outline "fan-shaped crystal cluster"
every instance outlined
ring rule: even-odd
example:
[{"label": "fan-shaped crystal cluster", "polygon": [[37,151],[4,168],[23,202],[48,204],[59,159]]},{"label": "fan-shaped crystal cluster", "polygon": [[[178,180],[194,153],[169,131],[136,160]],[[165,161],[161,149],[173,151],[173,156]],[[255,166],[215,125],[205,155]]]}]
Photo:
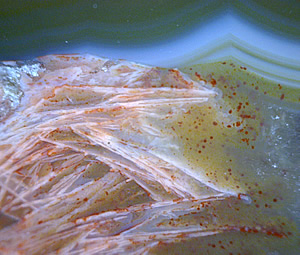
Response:
[{"label": "fan-shaped crystal cluster", "polygon": [[[202,80],[195,81],[176,69],[163,69],[141,65],[121,60],[115,61],[88,55],[49,55],[30,62],[3,62],[0,68],[0,197],[1,213],[0,250],[5,254],[16,252],[27,254],[49,254],[55,252],[62,254],[92,254],[151,253],[155,247],[194,238],[214,236],[221,233],[237,234],[254,233],[271,238],[280,239],[288,237],[288,229],[274,220],[259,216],[263,213],[252,201],[252,197],[241,178],[245,170],[236,164],[235,159],[228,156],[226,144],[233,134],[241,131],[245,124],[238,114],[229,114],[221,98],[223,94]],[[255,186],[255,178],[250,173],[249,181]],[[220,251],[229,247],[218,243]],[[204,242],[211,247],[209,240]]]}]

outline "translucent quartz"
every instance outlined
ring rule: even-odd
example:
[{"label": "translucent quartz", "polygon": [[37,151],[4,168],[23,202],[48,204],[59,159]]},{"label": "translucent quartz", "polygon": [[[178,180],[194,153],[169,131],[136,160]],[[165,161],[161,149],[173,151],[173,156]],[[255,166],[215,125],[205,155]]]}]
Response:
[{"label": "translucent quartz", "polygon": [[[156,248],[170,243],[197,238],[213,237],[217,234],[227,233],[243,235],[253,233],[266,238],[271,242],[288,238],[294,230],[294,225],[280,215],[269,216],[262,211],[257,197],[263,193],[251,194],[250,189],[260,185],[257,172],[249,172],[243,180],[247,166],[238,164],[238,160],[230,150],[234,148],[244,153],[250,146],[254,147],[248,139],[237,145],[230,145],[247,126],[247,119],[236,112],[229,114],[230,110],[222,98],[222,91],[210,85],[203,79],[193,80],[178,70],[145,66],[121,60],[117,61],[100,58],[89,55],[48,55],[30,63],[5,62],[0,68],[1,84],[1,102],[10,102],[1,108],[0,139],[0,195],[1,211],[0,250],[4,253],[20,252],[35,254],[57,252],[72,254],[108,254],[158,252]],[[250,245],[256,242],[251,236],[248,241]],[[255,126],[251,130],[258,133],[259,128]],[[239,250],[241,244],[236,244],[235,249]],[[211,245],[205,238],[203,244]]]}]

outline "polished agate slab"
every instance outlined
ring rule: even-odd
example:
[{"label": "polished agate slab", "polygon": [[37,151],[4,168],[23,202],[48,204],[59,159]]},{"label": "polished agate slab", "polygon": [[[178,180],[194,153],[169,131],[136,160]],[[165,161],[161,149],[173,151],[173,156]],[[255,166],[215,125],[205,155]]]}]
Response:
[{"label": "polished agate slab", "polygon": [[[267,171],[254,166],[266,135],[270,123],[266,122],[264,114],[257,105],[251,103],[253,95],[232,107],[224,98],[228,95],[215,84],[229,84],[222,76],[216,81],[211,75],[209,80],[193,70],[192,77],[176,69],[166,69],[142,65],[122,60],[111,60],[88,55],[49,55],[27,62],[4,61],[0,67],[1,82],[0,91],[0,151],[1,215],[0,250],[5,254],[16,252],[27,254],[54,253],[69,254],[137,254],[167,252],[175,243],[185,254],[197,252],[221,254],[240,251],[249,252],[253,246],[266,252],[271,251],[295,244],[296,227],[292,217],[279,208],[289,204],[283,200],[290,190],[274,191],[274,184],[281,180],[277,175],[268,178]],[[202,241],[200,247],[184,246],[184,242]],[[239,86],[231,84],[231,97],[236,97]],[[262,237],[265,242],[258,242]]]}]

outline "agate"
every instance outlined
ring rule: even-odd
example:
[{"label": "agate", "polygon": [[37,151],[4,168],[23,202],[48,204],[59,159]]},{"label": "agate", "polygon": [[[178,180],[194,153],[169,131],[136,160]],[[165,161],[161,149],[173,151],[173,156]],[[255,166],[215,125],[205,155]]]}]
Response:
[{"label": "agate", "polygon": [[[226,101],[224,92],[216,86],[217,81],[204,79],[197,71],[190,76],[177,69],[167,69],[142,65],[122,60],[111,60],[88,55],[49,55],[25,62],[5,61],[0,67],[0,209],[0,249],[3,254],[149,254],[153,253],[188,254],[262,254],[296,246],[297,228],[291,217],[284,215],[276,203],[286,196],[274,191],[275,182],[268,181],[266,175],[262,178],[261,172],[251,170],[251,162],[258,160],[252,153],[260,146],[258,139],[267,127],[262,113],[254,106],[250,107],[247,99],[233,108]],[[240,157],[248,157],[249,165],[240,163]]]}]

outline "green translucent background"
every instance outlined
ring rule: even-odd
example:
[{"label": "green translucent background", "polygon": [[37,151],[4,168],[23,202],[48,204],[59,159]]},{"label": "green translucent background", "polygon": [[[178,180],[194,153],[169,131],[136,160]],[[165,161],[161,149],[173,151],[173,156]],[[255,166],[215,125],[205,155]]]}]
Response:
[{"label": "green translucent background", "polygon": [[116,47],[128,46],[132,47],[143,46],[150,44],[158,44],[163,41],[182,36],[195,27],[204,26],[205,22],[222,12],[233,9],[251,22],[292,40],[298,40],[300,33],[300,2],[296,0],[289,1],[277,0],[230,1],[212,0],[208,1],[190,0],[109,0],[95,1],[87,0],[78,1],[64,0],[46,1],[36,0],[8,1],[0,0],[0,59],[15,59],[23,56],[43,53],[50,49],[56,48],[61,50],[87,43]]}]

